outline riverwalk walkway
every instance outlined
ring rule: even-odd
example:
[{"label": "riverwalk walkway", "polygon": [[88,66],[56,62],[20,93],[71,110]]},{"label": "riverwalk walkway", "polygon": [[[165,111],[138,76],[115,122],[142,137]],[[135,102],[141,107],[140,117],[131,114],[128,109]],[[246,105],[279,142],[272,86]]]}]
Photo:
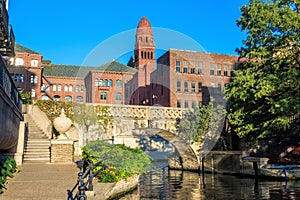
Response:
[{"label": "riverwalk walkway", "polygon": [[0,195],[0,200],[39,200],[43,199],[50,200],[66,200],[68,196],[67,190],[70,189],[71,190],[75,184],[77,180],[77,175],[80,170],[75,163],[73,164],[31,164],[27,163],[29,164],[24,164],[18,167],[20,172],[14,174],[14,178],[9,179],[7,186],[7,190],[4,190],[4,193]]}]

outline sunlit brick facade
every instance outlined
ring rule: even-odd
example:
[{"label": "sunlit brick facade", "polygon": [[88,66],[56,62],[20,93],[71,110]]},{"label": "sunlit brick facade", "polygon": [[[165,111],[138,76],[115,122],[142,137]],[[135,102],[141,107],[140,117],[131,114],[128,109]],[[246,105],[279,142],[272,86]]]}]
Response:
[{"label": "sunlit brick facade", "polygon": [[33,100],[44,99],[79,102],[110,104],[122,104],[175,107],[190,108],[196,106],[200,103],[207,104],[212,97],[217,101],[222,100],[222,91],[224,87],[231,79],[233,74],[232,71],[239,60],[237,56],[215,54],[185,50],[170,49],[156,60],[155,53],[155,38],[150,23],[146,17],[143,17],[138,24],[135,37],[134,54],[134,67],[129,67],[118,62],[114,61],[109,62],[97,67],[91,67],[64,65],[57,65],[51,64],[51,61],[42,61],[42,55],[19,45],[20,50],[11,61],[12,66],[9,70],[15,81],[17,86],[27,91],[32,93]]}]

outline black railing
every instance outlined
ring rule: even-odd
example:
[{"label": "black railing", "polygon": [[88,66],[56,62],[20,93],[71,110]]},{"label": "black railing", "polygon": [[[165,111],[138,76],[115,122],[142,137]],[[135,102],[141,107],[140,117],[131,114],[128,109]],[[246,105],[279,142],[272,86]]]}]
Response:
[{"label": "black railing", "polygon": [[[103,164],[103,159],[95,164],[91,161],[89,161],[89,165],[88,169],[84,172],[79,172],[78,174],[78,178],[77,182],[72,189],[73,190],[68,190],[68,200],[87,200],[86,191],[93,191],[93,186],[92,182],[94,177],[95,177],[102,171],[107,167],[104,165]],[[97,166],[102,166],[101,169],[100,169],[95,172],[94,171],[95,167],[99,167]],[[78,190],[73,198],[73,194],[77,187]]]},{"label": "black railing", "polygon": [[23,120],[22,111],[22,99],[11,77],[1,56],[0,57],[0,86],[2,89],[3,95],[4,95],[9,98],[5,98],[9,106],[10,105],[12,108],[12,109],[19,118],[19,119]]}]

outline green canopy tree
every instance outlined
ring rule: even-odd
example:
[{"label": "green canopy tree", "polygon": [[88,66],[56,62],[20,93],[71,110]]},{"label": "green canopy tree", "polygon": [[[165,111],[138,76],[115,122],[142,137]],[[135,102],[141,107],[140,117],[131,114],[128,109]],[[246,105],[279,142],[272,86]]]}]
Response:
[{"label": "green canopy tree", "polygon": [[242,31],[246,31],[247,37],[243,42],[243,46],[237,50],[240,56],[240,62],[234,71],[234,79],[226,88],[226,95],[228,99],[228,119],[234,131],[241,137],[245,137],[249,139],[257,139],[278,136],[291,132],[293,122],[291,118],[298,115],[300,110],[300,42],[300,1],[294,0],[250,0],[248,4],[244,5],[241,9],[242,13],[240,19],[236,22]]}]

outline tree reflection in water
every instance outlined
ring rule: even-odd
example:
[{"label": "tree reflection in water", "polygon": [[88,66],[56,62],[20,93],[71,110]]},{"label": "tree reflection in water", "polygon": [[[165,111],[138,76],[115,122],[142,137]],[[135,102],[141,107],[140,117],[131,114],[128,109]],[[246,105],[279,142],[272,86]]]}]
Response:
[{"label": "tree reflection in water", "polygon": [[234,176],[217,174],[216,175],[206,174],[204,176],[191,172],[184,172],[172,170],[168,170],[168,168],[164,168],[141,176],[138,190],[122,198],[127,200],[142,199],[181,200],[209,200],[213,199],[217,200],[230,199],[270,199],[274,200],[289,199],[300,199],[300,181],[291,181],[287,182],[275,181],[269,181],[257,180],[249,178],[243,178]]}]

